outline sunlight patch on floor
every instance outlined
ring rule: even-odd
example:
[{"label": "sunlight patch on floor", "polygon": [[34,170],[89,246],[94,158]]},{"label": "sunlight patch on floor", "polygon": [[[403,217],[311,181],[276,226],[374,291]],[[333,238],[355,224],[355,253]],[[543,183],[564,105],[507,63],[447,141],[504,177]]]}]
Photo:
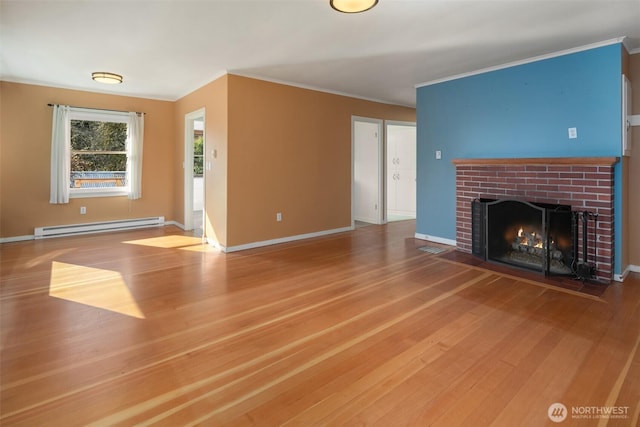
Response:
[{"label": "sunlight patch on floor", "polygon": [[122,242],[126,244],[131,244],[161,248],[180,248],[206,245],[200,237],[175,235],[166,236],[128,241]]},{"label": "sunlight patch on floor", "polygon": [[53,251],[47,253],[31,259],[24,265],[29,269],[33,268],[40,264],[51,262],[51,260],[61,256],[74,250],[70,248],[68,249],[61,249]]},{"label": "sunlight patch on floor", "polygon": [[52,261],[51,276],[49,291],[49,295],[53,297],[142,319],[146,318],[131,293],[120,273],[114,271]]},{"label": "sunlight patch on floor", "polygon": [[187,251],[194,252],[199,252],[203,253],[214,252],[219,254],[220,250],[206,243],[196,245],[181,247],[177,249]]}]

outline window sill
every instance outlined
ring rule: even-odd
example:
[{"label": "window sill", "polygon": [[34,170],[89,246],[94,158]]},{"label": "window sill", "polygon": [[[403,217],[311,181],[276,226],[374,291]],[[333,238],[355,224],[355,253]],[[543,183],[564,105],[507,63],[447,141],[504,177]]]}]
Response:
[{"label": "window sill", "polygon": [[87,190],[82,191],[71,191],[68,198],[82,198],[105,197],[117,197],[128,196],[129,192],[126,190],[117,190],[103,191]]}]

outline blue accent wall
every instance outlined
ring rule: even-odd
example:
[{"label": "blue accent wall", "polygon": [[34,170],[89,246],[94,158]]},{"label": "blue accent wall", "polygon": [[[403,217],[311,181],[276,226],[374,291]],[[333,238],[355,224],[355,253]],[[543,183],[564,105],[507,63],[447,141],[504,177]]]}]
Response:
[{"label": "blue accent wall", "polygon": [[[450,161],[460,158],[586,157],[607,156],[621,156],[621,44],[614,44],[417,88],[417,233],[452,240],[456,239],[456,208],[455,167]],[[615,272],[620,274],[621,226],[621,166],[619,161],[615,168]],[[571,126],[577,128],[577,139],[568,139],[568,130]],[[435,160],[435,150],[442,150],[442,160]]]}]

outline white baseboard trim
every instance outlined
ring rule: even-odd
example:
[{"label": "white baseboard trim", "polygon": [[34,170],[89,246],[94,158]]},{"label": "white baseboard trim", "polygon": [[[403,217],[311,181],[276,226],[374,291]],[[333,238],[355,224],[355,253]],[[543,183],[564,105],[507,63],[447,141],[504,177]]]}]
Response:
[{"label": "white baseboard trim", "polygon": [[629,272],[628,268],[626,271],[621,274],[614,274],[613,279],[614,281],[619,282],[624,282],[625,279]]},{"label": "white baseboard trim", "polygon": [[383,224],[378,218],[354,218],[353,222],[355,223],[356,221],[360,222],[364,222],[364,223],[380,225]]},{"label": "white baseboard trim", "polygon": [[624,270],[622,274],[615,274],[614,276],[614,280],[618,282],[624,282],[629,273],[634,272],[640,273],[640,266],[634,265],[628,265],[626,269]]},{"label": "white baseboard trim", "polygon": [[221,251],[222,252],[226,252],[225,248],[218,242],[209,238],[207,238],[205,239],[207,244]]},{"label": "white baseboard trim", "polygon": [[457,244],[456,240],[448,239],[435,236],[428,235],[419,233],[415,233],[415,238],[417,239],[424,240],[432,242],[439,243],[452,246],[457,246]]},{"label": "white baseboard trim", "polygon": [[[35,240],[36,236],[34,235],[25,235],[23,236],[16,236],[0,238],[0,244],[7,243],[23,241]],[[181,224],[175,221],[167,221],[162,224],[165,225],[174,225],[184,230],[184,225]]]},{"label": "white baseboard trim", "polygon": [[327,230],[299,235],[269,240],[250,243],[246,244],[227,247],[222,246],[217,243],[212,244],[210,241],[209,243],[226,253],[262,247],[277,244],[318,237],[354,230],[354,227],[350,226],[349,227]]},{"label": "white baseboard trim", "polygon": [[179,223],[176,221],[167,221],[166,220],[165,225],[173,225],[183,230],[183,231],[185,230],[185,226],[183,224]]},{"label": "white baseboard trim", "polygon": [[32,235],[26,235],[22,236],[17,236],[2,238],[0,238],[0,244],[7,243],[23,241],[34,240],[36,236]]}]

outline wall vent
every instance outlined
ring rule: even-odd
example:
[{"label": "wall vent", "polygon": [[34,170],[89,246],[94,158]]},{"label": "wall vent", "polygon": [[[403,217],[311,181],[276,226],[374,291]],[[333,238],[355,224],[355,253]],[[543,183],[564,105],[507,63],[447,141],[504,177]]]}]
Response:
[{"label": "wall vent", "polygon": [[164,225],[164,216],[154,217],[109,221],[101,222],[53,226],[35,228],[34,238],[37,239],[85,234],[112,231],[126,230]]}]

